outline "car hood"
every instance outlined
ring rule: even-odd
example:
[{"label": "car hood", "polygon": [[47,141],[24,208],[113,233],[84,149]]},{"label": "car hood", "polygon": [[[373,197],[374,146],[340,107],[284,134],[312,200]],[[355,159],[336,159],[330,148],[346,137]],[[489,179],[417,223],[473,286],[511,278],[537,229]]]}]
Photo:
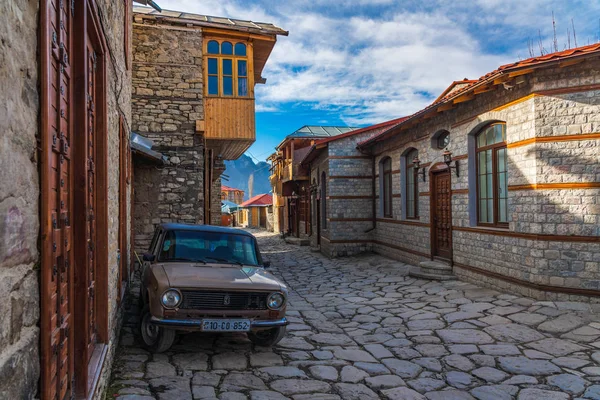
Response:
[{"label": "car hood", "polygon": [[217,266],[205,265],[191,265],[188,263],[164,263],[156,265],[157,268],[162,268],[169,282],[170,287],[177,288],[195,288],[218,289],[255,291],[275,291],[284,290],[284,285],[277,280],[274,276],[263,269],[258,267],[245,266],[243,267],[226,265],[222,264]]}]

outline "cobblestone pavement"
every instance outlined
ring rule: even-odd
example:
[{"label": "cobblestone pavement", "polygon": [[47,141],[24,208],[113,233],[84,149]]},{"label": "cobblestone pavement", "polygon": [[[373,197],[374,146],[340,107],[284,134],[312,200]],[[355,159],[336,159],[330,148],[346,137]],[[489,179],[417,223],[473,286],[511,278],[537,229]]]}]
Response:
[{"label": "cobblestone pavement", "polygon": [[150,354],[141,348],[137,336],[137,316],[133,312],[127,316],[115,362],[109,398],[125,399],[249,399],[274,400],[290,398],[297,400],[370,399],[491,399],[548,400],[577,398],[600,399],[600,318],[593,307],[587,304],[563,302],[540,302],[527,298],[504,294],[463,282],[439,283],[406,277],[407,265],[374,255],[330,260],[305,248],[288,245],[272,234],[256,232],[263,254],[273,263],[273,272],[284,279],[290,287],[288,336],[273,349],[254,347],[244,335],[189,334],[181,337],[179,343],[165,354]]}]

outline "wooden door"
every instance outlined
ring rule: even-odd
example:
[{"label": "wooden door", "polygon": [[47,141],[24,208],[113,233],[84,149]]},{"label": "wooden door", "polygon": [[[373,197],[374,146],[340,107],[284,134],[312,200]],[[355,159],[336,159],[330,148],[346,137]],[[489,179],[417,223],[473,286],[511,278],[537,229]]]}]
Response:
[{"label": "wooden door", "polygon": [[432,174],[432,256],[451,260],[452,256],[452,234],[451,195],[451,180],[449,170],[444,171]]},{"label": "wooden door", "polygon": [[73,208],[71,143],[73,138],[73,107],[71,58],[72,54],[73,15],[70,2],[55,0],[44,0],[40,3],[41,41],[40,45],[41,65],[41,136],[40,140],[41,170],[41,325],[40,337],[41,347],[41,398],[46,399],[69,399],[73,393],[74,351],[72,336],[73,320],[73,255],[72,250],[73,236],[71,225]]},{"label": "wooden door", "polygon": [[320,213],[321,211],[320,200],[316,200],[316,227],[317,241],[317,245],[320,245],[321,237],[321,233],[320,226],[321,222]]},{"label": "wooden door", "polygon": [[279,230],[280,232],[284,232],[284,207],[282,206],[278,206],[278,212]]},{"label": "wooden door", "polygon": [[266,211],[267,211],[266,207],[260,207],[259,210],[259,219],[260,219],[259,223],[261,228],[266,228]]},{"label": "wooden door", "polygon": [[75,9],[75,25],[77,33],[74,42],[77,57],[75,78],[78,83],[74,90],[74,97],[77,107],[75,120],[74,161],[74,195],[75,269],[75,327],[74,338],[76,355],[75,361],[75,388],[77,397],[87,397],[93,389],[102,365],[102,354],[108,335],[108,269],[107,162],[105,46],[99,20],[92,2],[80,2]]}]

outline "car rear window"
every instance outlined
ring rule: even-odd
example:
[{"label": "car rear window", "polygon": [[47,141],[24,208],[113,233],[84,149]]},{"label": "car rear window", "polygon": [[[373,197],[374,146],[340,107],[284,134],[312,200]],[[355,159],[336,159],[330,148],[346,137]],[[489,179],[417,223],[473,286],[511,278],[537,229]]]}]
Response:
[{"label": "car rear window", "polygon": [[199,262],[203,261],[217,263],[240,263],[248,265],[258,265],[258,260],[256,252],[254,238],[244,235],[228,234],[212,232],[193,231],[181,230],[173,230],[166,233],[159,254],[159,261],[184,261]]}]

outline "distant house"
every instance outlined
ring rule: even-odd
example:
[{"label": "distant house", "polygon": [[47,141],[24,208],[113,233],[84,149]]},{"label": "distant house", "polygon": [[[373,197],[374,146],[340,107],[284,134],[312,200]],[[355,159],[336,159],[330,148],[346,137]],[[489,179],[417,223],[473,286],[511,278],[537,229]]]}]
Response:
[{"label": "distant house", "polygon": [[254,228],[260,228],[272,230],[273,198],[271,194],[260,194],[239,205],[242,210],[239,223],[242,226]]},{"label": "distant house", "polygon": [[236,226],[239,219],[239,214],[241,210],[238,204],[228,200],[222,200],[221,203],[222,204],[221,209],[221,226]]},{"label": "distant house", "polygon": [[277,147],[276,152],[267,159],[272,163],[270,180],[274,197],[274,229],[278,232],[283,232],[298,237],[308,236],[311,232],[310,221],[309,170],[300,164],[311,147],[320,139],[334,137],[356,129],[349,127],[321,126],[303,126],[303,127],[286,136]]},{"label": "distant house", "polygon": [[230,187],[225,185],[221,185],[221,199],[222,201],[226,200],[234,203],[240,205],[243,201],[244,195],[244,191],[240,189]]}]

